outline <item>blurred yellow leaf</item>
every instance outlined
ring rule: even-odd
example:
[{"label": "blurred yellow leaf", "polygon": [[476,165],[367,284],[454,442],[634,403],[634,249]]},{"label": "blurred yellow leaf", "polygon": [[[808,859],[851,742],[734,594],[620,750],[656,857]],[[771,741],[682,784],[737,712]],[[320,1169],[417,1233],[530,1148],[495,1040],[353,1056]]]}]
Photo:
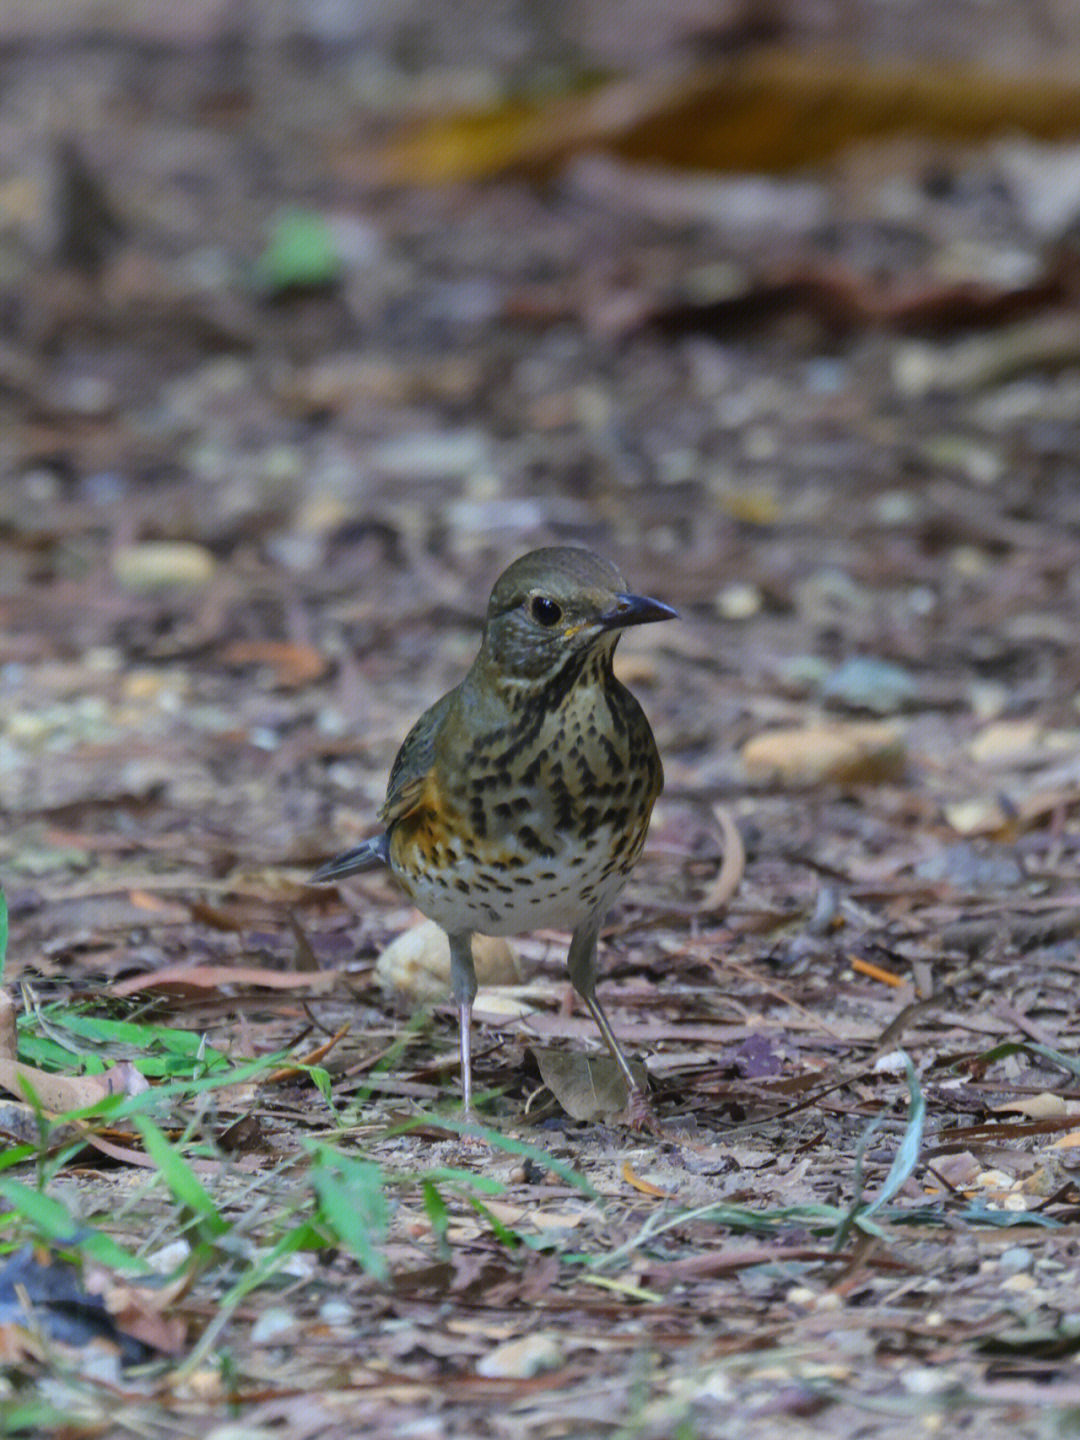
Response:
[{"label": "blurred yellow leaf", "polygon": [[1016,130],[1045,140],[1080,135],[1080,82],[1075,75],[1009,75],[971,66],[918,64],[869,65],[829,55],[775,49],[687,70],[582,85],[581,90],[545,103],[510,102],[488,110],[410,122],[378,148],[346,156],[342,167],[352,179],[374,183],[427,184],[482,180],[510,169],[549,174],[579,152],[603,147],[631,159],[705,170],[783,171],[820,161],[856,142],[908,134],[970,142]]}]

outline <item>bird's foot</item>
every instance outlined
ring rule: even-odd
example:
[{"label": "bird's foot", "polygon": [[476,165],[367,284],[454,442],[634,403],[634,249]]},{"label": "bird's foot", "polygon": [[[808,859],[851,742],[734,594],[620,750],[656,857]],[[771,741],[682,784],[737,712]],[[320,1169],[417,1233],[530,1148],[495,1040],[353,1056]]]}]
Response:
[{"label": "bird's foot", "polygon": [[462,1117],[465,1126],[471,1128],[459,1130],[459,1140],[463,1148],[473,1153],[490,1152],[495,1148],[490,1140],[484,1135],[478,1132],[484,1124],[483,1119],[470,1107],[464,1110]]},{"label": "bird's foot", "polygon": [[659,1120],[656,1115],[647,1091],[636,1085],[630,1091],[627,1104],[627,1118],[631,1129],[656,1136],[662,1135],[663,1131]]}]

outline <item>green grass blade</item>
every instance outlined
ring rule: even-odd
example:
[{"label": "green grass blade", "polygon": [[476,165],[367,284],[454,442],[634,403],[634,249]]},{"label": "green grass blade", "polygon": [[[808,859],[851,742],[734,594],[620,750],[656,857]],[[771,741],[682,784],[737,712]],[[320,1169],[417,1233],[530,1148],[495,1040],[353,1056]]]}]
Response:
[{"label": "green grass blade", "polygon": [[386,1234],[390,1213],[380,1166],[345,1156],[322,1143],[313,1150],[314,1162],[311,1177],[323,1220],[329,1225],[341,1244],[349,1250],[367,1272],[378,1279],[386,1279],[388,1272],[386,1262],[378,1246]]},{"label": "green grass blade", "polygon": [[597,1198],[596,1192],[588,1180],[571,1166],[539,1147],[465,1120],[443,1115],[421,1112],[408,1120],[396,1125],[387,1131],[387,1135],[406,1134],[412,1129],[427,1125],[434,1125],[464,1136],[478,1136],[494,1149],[534,1161],[538,1166],[552,1173],[590,1198]]},{"label": "green grass blade", "polygon": [[145,1116],[136,1116],[135,1121],[147,1152],[176,1200],[195,1216],[204,1239],[215,1241],[230,1230],[230,1225],[219,1212],[211,1197],[189,1164],[158,1127]]},{"label": "green grass blade", "polygon": [[432,1226],[432,1230],[441,1254],[447,1250],[447,1235],[450,1218],[449,1210],[436,1185],[430,1179],[424,1179],[421,1183],[422,1197],[424,1209]]},{"label": "green grass blade", "polygon": [[149,1268],[142,1259],[128,1252],[103,1233],[80,1224],[60,1201],[9,1177],[0,1175],[0,1196],[36,1233],[38,1237],[59,1248],[80,1252],[100,1263],[115,1269],[145,1271]]},{"label": "green grass blade", "polygon": [[872,1215],[895,1196],[913,1172],[918,1161],[921,1150],[925,1121],[926,1105],[912,1061],[905,1052],[901,1052],[909,1090],[910,1103],[904,1135],[879,1194],[860,1213],[860,1219]]}]

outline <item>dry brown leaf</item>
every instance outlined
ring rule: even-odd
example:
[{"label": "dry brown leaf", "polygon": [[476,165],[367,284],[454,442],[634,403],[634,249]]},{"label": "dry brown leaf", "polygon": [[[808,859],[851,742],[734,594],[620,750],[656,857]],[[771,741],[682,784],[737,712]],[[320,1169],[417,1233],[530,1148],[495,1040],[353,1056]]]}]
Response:
[{"label": "dry brown leaf", "polygon": [[722,850],[722,862],[718,872],[702,897],[698,908],[703,913],[711,913],[725,909],[738,887],[745,871],[746,857],[740,831],[728,807],[717,803],[713,808],[713,813],[721,834]]},{"label": "dry brown leaf", "polygon": [[146,1293],[129,1286],[116,1287],[104,1297],[118,1331],[163,1354],[179,1355],[186,1347],[188,1325],[184,1317],[176,1313],[165,1315],[147,1301]]},{"label": "dry brown leaf", "polygon": [[978,797],[945,807],[945,816],[954,829],[965,835],[985,835],[1000,839],[1009,839],[1038,825],[1055,812],[1073,808],[1080,803],[1080,785],[1070,783],[1059,788],[1035,791],[1025,796],[1010,794],[1008,807],[992,799]]},{"label": "dry brown leaf", "polygon": [[742,749],[741,756],[745,773],[749,781],[807,788],[826,783],[874,784],[898,777],[902,772],[906,758],[904,730],[893,722],[838,723],[768,731],[749,740]]},{"label": "dry brown leaf", "polygon": [[1060,138],[1080,131],[1080,85],[1073,74],[1014,76],[967,66],[934,65],[927,62],[875,66],[826,53],[777,49],[743,53],[729,62],[614,81],[541,104],[508,103],[486,111],[441,116],[431,123],[409,123],[384,146],[345,157],[340,167],[349,177],[366,183],[437,184],[485,179],[508,169],[547,174],[582,152],[606,148],[629,159],[703,170],[780,172],[814,163],[857,143],[907,133],[972,141],[1018,129],[1038,138]]},{"label": "dry brown leaf", "polygon": [[143,1150],[120,1144],[82,1126],[82,1131],[86,1144],[106,1156],[123,1164],[153,1170],[157,1169],[157,1164]]},{"label": "dry brown leaf", "polygon": [[1044,728],[1032,719],[1019,720],[997,720],[983,727],[967,746],[971,758],[980,764],[1010,764],[1030,757],[1041,745],[1045,732]]},{"label": "dry brown leaf", "polygon": [[560,1210],[544,1208],[532,1212],[531,1219],[538,1230],[566,1230],[576,1228],[581,1225],[584,1217],[580,1211]]},{"label": "dry brown leaf", "polygon": [[297,689],[321,679],[329,667],[328,658],[311,646],[288,641],[253,640],[231,642],[220,653],[221,664],[232,667],[260,666],[272,669],[276,685],[283,689]]},{"label": "dry brown leaf", "polygon": [[508,987],[497,988],[490,987],[477,995],[474,1012],[478,1018],[493,1024],[524,1019],[535,1014],[538,1005],[550,998],[547,994],[542,994],[533,987]]},{"label": "dry brown leaf", "polygon": [[895,973],[857,956],[852,956],[850,962],[853,970],[886,985],[895,988],[901,988],[905,983],[904,979]]},{"label": "dry brown leaf", "polygon": [[158,923],[179,924],[187,920],[191,914],[188,906],[170,900],[143,889],[134,889],[128,892],[128,899],[135,908],[151,912]]},{"label": "dry brown leaf", "polygon": [[339,977],[337,970],[298,974],[272,970],[260,967],[187,964],[176,964],[159,970],[117,982],[109,987],[110,993],[120,998],[148,991],[167,990],[183,993],[202,993],[208,990],[222,990],[234,987],[247,987],[289,990],[307,990],[322,994],[332,989]]},{"label": "dry brown leaf", "polygon": [[[609,1122],[625,1112],[629,1098],[629,1091],[624,1078],[614,1059],[607,1055],[594,1055],[530,1046],[530,1052],[536,1060],[542,1079],[566,1113],[576,1120]],[[648,1087],[647,1072],[641,1062],[630,1061],[631,1069],[644,1092]]]},{"label": "dry brown leaf", "polygon": [[1017,1113],[1032,1119],[1042,1119],[1055,1118],[1072,1114],[1080,1114],[1080,1103],[1068,1101],[1050,1092],[1043,1092],[1038,1095],[1011,1100],[991,1107],[997,1113]]},{"label": "dry brown leaf", "polygon": [[21,1100],[27,1099],[27,1086],[44,1110],[53,1114],[60,1114],[90,1106],[110,1095],[134,1093],[131,1077],[133,1072],[126,1066],[116,1066],[101,1074],[84,1076],[68,1076],[48,1072],[4,1058],[0,1063],[0,1087]]},{"label": "dry brown leaf", "polygon": [[320,1064],[341,1039],[349,1032],[350,1026],[347,1022],[337,1032],[304,1056],[297,1057],[290,1063],[274,1071],[265,1078],[264,1084],[280,1083],[293,1078],[300,1073],[302,1067]]},{"label": "dry brown leaf", "polygon": [[673,1198],[670,1192],[666,1191],[637,1175],[627,1159],[622,1166],[622,1179],[640,1193],[658,1199],[668,1199]]},{"label": "dry brown leaf", "polygon": [[0,1322],[0,1365],[13,1373],[14,1368],[30,1360],[37,1362],[44,1358],[46,1345],[42,1338],[33,1334],[28,1328],[11,1322]]}]

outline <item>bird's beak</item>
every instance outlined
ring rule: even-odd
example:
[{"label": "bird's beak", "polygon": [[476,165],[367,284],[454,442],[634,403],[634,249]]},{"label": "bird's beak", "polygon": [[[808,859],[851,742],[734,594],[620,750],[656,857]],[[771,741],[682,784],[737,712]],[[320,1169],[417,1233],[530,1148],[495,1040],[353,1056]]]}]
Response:
[{"label": "bird's beak", "polygon": [[626,593],[616,594],[614,606],[599,617],[602,628],[608,630],[678,618],[677,612],[665,603],[649,597]]}]

